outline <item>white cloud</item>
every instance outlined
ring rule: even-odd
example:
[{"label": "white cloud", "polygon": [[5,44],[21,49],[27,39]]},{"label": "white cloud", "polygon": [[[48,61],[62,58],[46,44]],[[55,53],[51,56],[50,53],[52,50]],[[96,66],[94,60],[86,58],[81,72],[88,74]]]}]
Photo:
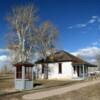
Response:
[{"label": "white cloud", "polygon": [[74,26],[69,26],[68,29],[72,29],[73,27]]},{"label": "white cloud", "polygon": [[92,46],[100,46],[100,39],[98,39],[98,40],[92,43]]},{"label": "white cloud", "polygon": [[86,24],[77,24],[76,27],[79,28],[86,27],[88,25]]},{"label": "white cloud", "polygon": [[11,58],[9,56],[5,55],[1,55],[0,58],[0,63],[7,61],[11,61]]},{"label": "white cloud", "polygon": [[77,50],[79,51],[73,52],[71,53],[76,56],[78,55],[82,56],[80,57],[83,58],[83,59],[88,61],[92,63],[96,61],[96,55],[100,54],[100,48],[93,46],[95,47],[89,47],[81,49]]},{"label": "white cloud", "polygon": [[0,52],[9,52],[11,50],[7,49],[4,49],[0,48]]},{"label": "white cloud", "polygon": [[88,22],[88,24],[92,24],[96,22],[97,21],[98,22],[99,17],[97,16],[92,16]]},{"label": "white cloud", "polygon": [[9,55],[7,54],[11,51],[9,49],[5,48],[0,48],[0,63],[7,61],[11,61],[11,59]]},{"label": "white cloud", "polygon": [[87,22],[74,25],[68,27],[68,29],[77,28],[84,28],[91,24],[96,23],[94,22],[99,22],[100,24],[100,17],[98,16],[92,16]]},{"label": "white cloud", "polygon": [[90,56],[91,56],[91,57],[96,55],[96,54],[100,53],[100,48],[96,47],[89,47],[81,49],[80,48],[77,52],[73,52],[74,55],[78,55],[79,54],[83,56],[88,56],[86,57]]},{"label": "white cloud", "polygon": [[95,19],[90,19],[88,22],[88,23],[92,24],[97,20]]},{"label": "white cloud", "polygon": [[93,19],[97,19],[99,17],[97,16],[92,16]]},{"label": "white cloud", "polygon": [[95,42],[91,45],[96,46],[98,45],[98,42]]},{"label": "white cloud", "polygon": [[88,25],[86,24],[75,24],[77,25],[69,26],[68,29],[79,28],[84,28]]}]

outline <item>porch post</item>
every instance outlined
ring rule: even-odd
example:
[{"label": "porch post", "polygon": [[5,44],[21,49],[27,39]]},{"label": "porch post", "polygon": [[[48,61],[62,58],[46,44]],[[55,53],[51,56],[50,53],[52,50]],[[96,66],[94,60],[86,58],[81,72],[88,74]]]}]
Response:
[{"label": "porch post", "polygon": [[77,77],[79,77],[78,74],[78,68],[77,67],[79,66],[75,66],[75,69],[77,70],[75,70],[77,74]]},{"label": "porch post", "polygon": [[16,88],[16,73],[17,69],[18,68],[14,67],[14,73],[15,71],[14,75],[15,81],[14,79],[15,85]]},{"label": "porch post", "polygon": [[83,65],[83,79],[85,78],[85,74],[84,67],[84,63]]},{"label": "porch post", "polygon": [[22,66],[22,78],[23,86],[23,90],[25,87],[25,68],[26,67]]}]

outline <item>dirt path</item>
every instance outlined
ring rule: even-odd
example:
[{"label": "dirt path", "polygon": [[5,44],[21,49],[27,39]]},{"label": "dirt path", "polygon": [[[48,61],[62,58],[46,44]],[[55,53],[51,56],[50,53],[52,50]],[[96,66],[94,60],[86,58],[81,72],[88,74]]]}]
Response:
[{"label": "dirt path", "polygon": [[64,93],[69,92],[75,90],[77,90],[84,87],[98,83],[100,83],[100,80],[96,80],[94,81],[86,82],[75,84],[70,86],[59,88],[46,91],[35,93],[31,94],[33,93],[25,95],[22,97],[24,100],[36,100],[41,99],[52,96],[64,94]]}]

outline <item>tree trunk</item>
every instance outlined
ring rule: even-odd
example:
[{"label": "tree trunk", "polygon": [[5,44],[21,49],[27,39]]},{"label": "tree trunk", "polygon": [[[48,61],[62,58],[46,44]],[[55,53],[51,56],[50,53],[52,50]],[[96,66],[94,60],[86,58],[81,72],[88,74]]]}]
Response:
[{"label": "tree trunk", "polygon": [[17,34],[19,41],[19,53],[20,51],[19,55],[20,53],[19,58],[20,63],[22,60],[21,50],[22,46],[21,48],[22,44],[21,37],[19,32],[17,30]]},{"label": "tree trunk", "polygon": [[46,62],[44,70],[44,79],[48,79],[48,64]]}]

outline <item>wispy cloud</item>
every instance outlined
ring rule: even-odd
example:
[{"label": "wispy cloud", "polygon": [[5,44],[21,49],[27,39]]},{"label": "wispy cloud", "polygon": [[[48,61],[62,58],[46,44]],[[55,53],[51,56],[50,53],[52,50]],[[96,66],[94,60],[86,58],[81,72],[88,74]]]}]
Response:
[{"label": "wispy cloud", "polygon": [[87,24],[77,24],[76,27],[78,28],[82,28],[87,26]]},{"label": "wispy cloud", "polygon": [[100,39],[99,39],[91,44],[93,45],[91,46],[98,46],[96,47],[100,46]]},{"label": "wispy cloud", "polygon": [[79,28],[84,28],[91,24],[93,24],[97,22],[99,22],[100,24],[100,17],[98,16],[92,16],[87,22],[74,25],[68,27],[68,29]]},{"label": "wispy cloud", "polygon": [[89,23],[92,24],[97,21],[95,20],[97,19],[90,19],[88,23],[89,25]]},{"label": "wispy cloud", "polygon": [[7,62],[10,61],[11,61],[11,59],[9,55],[10,51],[11,50],[7,49],[0,48],[0,64],[7,61]]},{"label": "wispy cloud", "polygon": [[68,26],[68,29],[72,29],[74,27],[72,26]]}]

